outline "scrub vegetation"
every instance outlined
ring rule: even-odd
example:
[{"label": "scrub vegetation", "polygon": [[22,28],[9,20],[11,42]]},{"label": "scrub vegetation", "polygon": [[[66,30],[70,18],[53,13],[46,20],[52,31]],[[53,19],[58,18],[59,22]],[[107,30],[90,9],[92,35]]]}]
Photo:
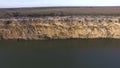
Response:
[{"label": "scrub vegetation", "polygon": [[120,8],[118,7],[79,7],[58,7],[54,8],[27,8],[5,9],[0,9],[0,38],[1,40],[5,39],[6,40],[10,39],[14,39],[34,40],[40,40],[57,39],[65,39],[84,38],[115,38],[119,39],[120,37],[120,15],[119,17],[120,12]]},{"label": "scrub vegetation", "polygon": [[46,16],[48,17],[32,18],[28,18],[20,19],[22,18],[16,19],[15,18],[9,19],[0,19],[0,38],[3,39],[16,39],[33,40],[40,40],[57,39],[64,39],[81,38],[120,38],[120,24],[119,15],[118,17],[108,16],[90,16],[66,16],[60,17],[58,16],[54,17]]},{"label": "scrub vegetation", "polygon": [[37,8],[11,8],[7,9],[3,8],[5,9],[0,9],[0,18],[4,18],[19,17],[33,17],[48,16],[64,16],[79,15],[120,15],[120,7],[43,7],[39,8],[39,7]]}]

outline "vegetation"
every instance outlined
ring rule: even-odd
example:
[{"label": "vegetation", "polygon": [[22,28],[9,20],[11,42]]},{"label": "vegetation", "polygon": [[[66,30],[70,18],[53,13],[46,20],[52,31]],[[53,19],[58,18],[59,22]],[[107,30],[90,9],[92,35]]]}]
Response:
[{"label": "vegetation", "polygon": [[61,17],[59,16],[53,17],[49,16],[49,17],[30,18],[26,18],[20,19],[22,18],[15,19],[17,18],[5,19],[0,19],[0,38],[3,39],[18,39],[33,40],[37,40],[54,39],[63,39],[80,38],[120,38],[120,23],[119,19],[120,17],[118,16],[113,17],[113,16],[81,16],[65,16]]},{"label": "vegetation", "polygon": [[80,38],[120,38],[120,7],[45,7],[43,8],[18,8],[0,9],[0,39],[15,39],[36,40],[55,39],[61,39]]},{"label": "vegetation", "polygon": [[48,16],[65,16],[80,15],[120,15],[120,7],[43,7],[41,8],[14,8],[4,9],[0,9],[0,18],[4,18],[19,17],[33,17]]}]

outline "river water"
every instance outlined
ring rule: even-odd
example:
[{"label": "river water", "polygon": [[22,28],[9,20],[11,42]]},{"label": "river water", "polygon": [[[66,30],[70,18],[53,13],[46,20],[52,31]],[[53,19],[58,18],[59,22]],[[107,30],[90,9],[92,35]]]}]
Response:
[{"label": "river water", "polygon": [[11,40],[0,41],[0,68],[120,68],[120,40],[110,39],[75,39],[71,40],[54,40],[36,41],[24,41],[20,40],[20,41]]}]

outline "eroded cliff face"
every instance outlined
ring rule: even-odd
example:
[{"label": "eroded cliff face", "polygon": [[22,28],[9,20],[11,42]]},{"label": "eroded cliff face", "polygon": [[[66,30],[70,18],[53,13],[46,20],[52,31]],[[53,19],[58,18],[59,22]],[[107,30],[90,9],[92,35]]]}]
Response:
[{"label": "eroded cliff face", "polygon": [[56,39],[62,39],[79,38],[119,38],[120,40],[120,23],[118,22],[108,22],[110,23],[104,22],[96,23],[92,22],[82,23],[74,21],[70,22],[72,23],[61,22],[57,21],[58,22],[50,22],[44,23],[46,22],[28,23],[24,23],[10,22],[12,23],[7,22],[6,24],[4,23],[0,23],[0,37],[1,41],[3,39],[16,39],[33,40],[39,40]]}]

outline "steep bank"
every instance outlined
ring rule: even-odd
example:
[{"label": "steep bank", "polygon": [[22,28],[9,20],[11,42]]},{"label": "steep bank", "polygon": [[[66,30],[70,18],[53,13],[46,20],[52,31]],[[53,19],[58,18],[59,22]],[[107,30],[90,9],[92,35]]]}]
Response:
[{"label": "steep bank", "polygon": [[[3,39],[17,39],[34,40],[38,40],[55,39],[61,39],[78,38],[118,38],[119,40],[120,36],[120,23],[118,22],[113,22],[112,20],[109,22],[101,22],[97,23],[88,21],[87,22],[83,21],[85,22],[78,22],[77,20],[73,20],[72,22],[68,20],[67,22],[65,21],[59,22],[61,21],[56,21],[56,19],[50,20],[46,20],[45,18],[45,21],[40,19],[42,22],[35,22],[29,23],[22,20],[22,23],[18,22],[18,19],[12,19],[12,21],[5,19],[3,24],[3,21],[2,19],[0,20],[2,23],[0,23],[0,37],[1,41]],[[61,17],[60,18],[61,20]],[[68,23],[69,22],[71,23]]]}]

